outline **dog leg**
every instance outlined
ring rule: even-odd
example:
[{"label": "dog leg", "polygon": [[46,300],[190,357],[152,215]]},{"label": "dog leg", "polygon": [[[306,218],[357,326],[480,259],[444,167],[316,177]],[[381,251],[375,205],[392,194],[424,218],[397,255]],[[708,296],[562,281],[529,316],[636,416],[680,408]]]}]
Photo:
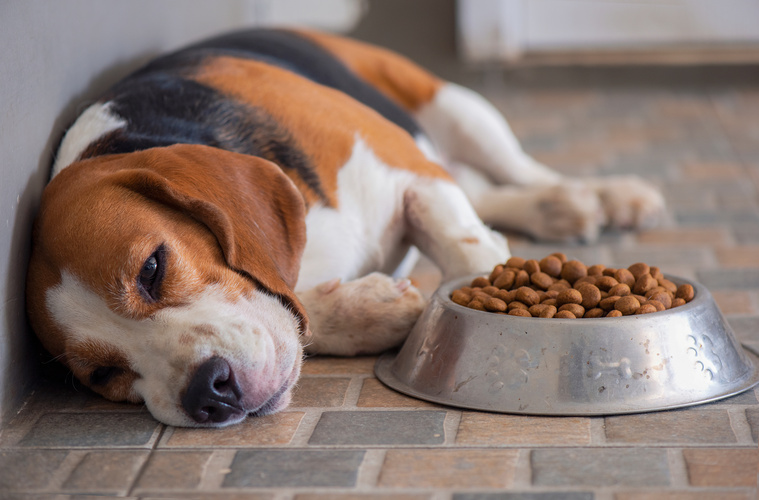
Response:
[{"label": "dog leg", "polygon": [[456,185],[447,181],[422,179],[406,190],[404,197],[404,209],[408,227],[407,237],[442,270],[444,280],[478,272],[490,271],[496,264],[505,262],[510,255],[505,237],[487,227],[477,215],[463,191]]},{"label": "dog leg", "polygon": [[299,299],[307,311],[311,324],[312,337],[305,339],[305,351],[310,354],[324,354],[346,356],[366,354],[377,354],[400,344],[406,337],[424,308],[426,301],[420,292],[406,279],[396,280],[384,274],[374,273],[342,284],[339,279],[331,280],[298,294]]},{"label": "dog leg", "polygon": [[528,185],[557,185],[562,179],[561,175],[536,161],[524,152],[505,119],[485,98],[470,89],[451,83],[447,83],[440,88],[432,101],[418,111],[415,116],[436,147],[448,161],[466,164],[483,172],[497,185],[507,184]]},{"label": "dog leg", "polygon": [[[525,153],[502,115],[478,93],[454,84],[445,84],[429,104],[416,113],[418,120],[447,161],[450,170],[472,201],[478,213],[486,223],[524,232],[536,238],[562,241],[573,240],[594,241],[604,226],[616,229],[640,229],[659,225],[666,209],[663,198],[656,188],[636,176],[569,179],[538,162]],[[504,185],[525,186],[525,191],[502,187]],[[528,220],[529,216],[535,217],[534,221]]]},{"label": "dog leg", "polygon": [[562,184],[542,186],[495,186],[478,171],[459,164],[452,164],[451,169],[452,173],[470,200],[477,213],[485,223],[500,228],[521,232],[539,240],[561,242],[583,241],[588,242],[596,239],[606,219],[600,200],[595,190],[582,181],[574,180],[565,180]]}]

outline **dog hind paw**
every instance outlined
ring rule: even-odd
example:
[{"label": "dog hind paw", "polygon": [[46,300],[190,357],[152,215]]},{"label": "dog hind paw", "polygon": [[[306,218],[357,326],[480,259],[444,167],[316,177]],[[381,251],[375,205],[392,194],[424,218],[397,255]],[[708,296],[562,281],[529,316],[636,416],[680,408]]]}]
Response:
[{"label": "dog hind paw", "polygon": [[561,184],[548,187],[542,187],[537,190],[533,199],[533,213],[528,230],[531,236],[543,241],[572,241],[591,242],[596,240],[605,221],[604,214],[599,197],[594,191],[583,184],[575,181],[566,181]]},{"label": "dog hind paw", "polygon": [[614,229],[637,230],[651,228],[661,224],[665,216],[666,208],[664,198],[658,189],[637,176],[617,176],[619,177],[598,178],[590,181],[590,185],[594,187],[603,205],[607,220],[607,226]]}]

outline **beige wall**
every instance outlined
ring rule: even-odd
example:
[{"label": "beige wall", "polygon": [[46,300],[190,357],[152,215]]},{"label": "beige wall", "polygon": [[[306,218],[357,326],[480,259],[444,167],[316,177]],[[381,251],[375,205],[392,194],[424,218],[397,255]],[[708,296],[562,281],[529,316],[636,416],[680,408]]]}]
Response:
[{"label": "beige wall", "polygon": [[33,382],[39,366],[24,312],[24,285],[32,222],[42,189],[47,180],[53,152],[65,128],[83,108],[110,84],[155,54],[218,31],[251,23],[255,14],[255,0],[128,0],[0,0],[0,232],[0,301],[3,305],[0,316],[0,425],[16,409]]}]

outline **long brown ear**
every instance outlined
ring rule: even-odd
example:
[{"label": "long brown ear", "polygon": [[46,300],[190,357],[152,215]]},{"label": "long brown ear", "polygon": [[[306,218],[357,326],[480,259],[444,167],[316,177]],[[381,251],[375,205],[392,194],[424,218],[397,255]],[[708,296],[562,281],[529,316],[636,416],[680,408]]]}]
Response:
[{"label": "long brown ear", "polygon": [[261,158],[234,153],[206,146],[183,144],[131,153],[126,156],[131,167],[114,173],[112,181],[143,196],[185,212],[208,227],[220,244],[227,264],[235,270],[247,275],[268,290],[286,300],[298,313],[302,321],[302,332],[307,332],[307,315],[293,292],[297,279],[306,238],[304,200],[293,183],[277,165]]}]

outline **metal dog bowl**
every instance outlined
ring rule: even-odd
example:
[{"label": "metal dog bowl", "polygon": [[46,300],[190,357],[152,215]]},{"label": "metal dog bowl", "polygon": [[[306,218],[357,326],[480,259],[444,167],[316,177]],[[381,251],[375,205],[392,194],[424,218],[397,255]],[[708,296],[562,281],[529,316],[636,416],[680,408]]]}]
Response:
[{"label": "metal dog bowl", "polygon": [[376,377],[391,388],[416,398],[457,407],[495,412],[540,415],[610,415],[669,409],[705,403],[740,393],[759,383],[759,356],[743,350],[706,288],[700,284],[669,276],[675,284],[690,283],[695,289],[695,299],[683,306],[660,312],[616,318],[582,319],[548,319],[516,317],[476,311],[456,304],[448,298],[452,291],[469,283],[472,277],[447,283],[438,289],[399,352],[382,355],[375,366]]}]

